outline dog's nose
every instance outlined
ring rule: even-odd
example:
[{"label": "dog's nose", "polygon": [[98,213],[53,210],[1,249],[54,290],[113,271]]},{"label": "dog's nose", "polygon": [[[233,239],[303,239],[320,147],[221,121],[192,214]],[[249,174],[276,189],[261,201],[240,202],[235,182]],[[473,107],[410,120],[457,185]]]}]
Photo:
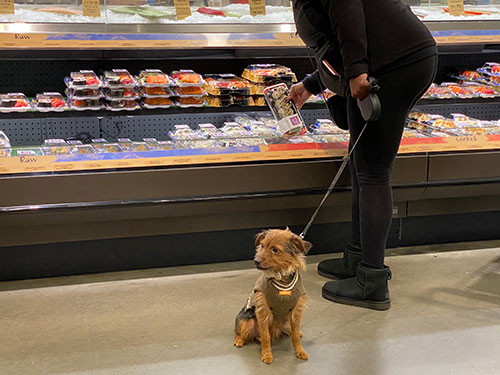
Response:
[{"label": "dog's nose", "polygon": [[261,262],[259,260],[255,259],[254,262],[255,266],[258,267],[259,267]]}]

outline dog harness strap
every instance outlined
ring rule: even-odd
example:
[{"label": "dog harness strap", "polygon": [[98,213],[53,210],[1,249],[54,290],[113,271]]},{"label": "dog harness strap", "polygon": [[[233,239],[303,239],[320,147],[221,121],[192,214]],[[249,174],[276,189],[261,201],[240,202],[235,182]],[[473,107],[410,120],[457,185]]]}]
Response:
[{"label": "dog harness strap", "polygon": [[277,280],[276,279],[272,279],[272,283],[276,289],[277,289],[280,291],[291,291],[295,286],[298,280],[299,275],[297,271],[294,275],[294,276],[289,284],[285,284],[281,283]]}]

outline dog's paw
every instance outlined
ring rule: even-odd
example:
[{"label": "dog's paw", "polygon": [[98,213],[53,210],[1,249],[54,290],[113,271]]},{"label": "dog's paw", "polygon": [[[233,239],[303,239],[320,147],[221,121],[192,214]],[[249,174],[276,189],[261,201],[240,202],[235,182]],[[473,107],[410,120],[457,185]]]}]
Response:
[{"label": "dog's paw", "polygon": [[242,338],[238,336],[238,337],[235,338],[234,342],[234,346],[235,346],[239,348],[244,346],[245,342],[244,342],[243,338]]},{"label": "dog's paw", "polygon": [[271,364],[273,360],[273,357],[271,353],[263,353],[261,356],[262,361],[267,364]]},{"label": "dog's paw", "polygon": [[296,357],[299,359],[304,360],[308,360],[308,356],[307,351],[306,353],[303,349],[296,352]]}]

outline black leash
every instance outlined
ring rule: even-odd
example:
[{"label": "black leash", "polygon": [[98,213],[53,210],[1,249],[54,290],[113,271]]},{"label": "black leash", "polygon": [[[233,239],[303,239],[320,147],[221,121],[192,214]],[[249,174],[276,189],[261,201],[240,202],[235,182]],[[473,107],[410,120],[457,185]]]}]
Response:
[{"label": "black leash", "polygon": [[[318,206],[304,229],[299,236],[303,239],[306,235],[316,218],[320,210],[334,189],[340,178],[345,168],[349,162],[351,156],[354,151],[367,127],[369,122],[378,120],[380,118],[381,110],[380,102],[377,95],[376,95],[380,88],[376,79],[369,77],[368,81],[370,84],[370,93],[364,100],[358,100],[358,106],[361,112],[363,118],[366,122],[352,147],[347,154],[343,157],[341,165],[334,177],[330,185]],[[312,64],[312,58],[309,52],[309,47],[306,47]],[[320,82],[320,88],[324,88],[322,82]],[[325,99],[325,104],[328,110],[328,107]]]}]

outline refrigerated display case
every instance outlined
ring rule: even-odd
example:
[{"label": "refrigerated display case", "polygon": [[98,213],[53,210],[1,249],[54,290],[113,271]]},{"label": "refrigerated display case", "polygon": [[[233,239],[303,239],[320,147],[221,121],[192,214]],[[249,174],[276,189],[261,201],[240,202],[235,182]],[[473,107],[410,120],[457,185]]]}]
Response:
[{"label": "refrigerated display case", "polygon": [[[14,15],[0,15],[0,93],[25,93],[28,108],[14,105],[25,97],[5,99],[7,110],[0,110],[0,128],[10,140],[1,148],[0,167],[0,279],[11,279],[251,258],[253,250],[251,236],[261,228],[287,225],[300,231],[323,193],[346,151],[347,139],[344,133],[321,133],[315,123],[330,116],[322,101],[307,104],[301,112],[309,133],[291,140],[273,133],[272,127],[252,124],[235,136],[214,136],[213,128],[199,125],[210,123],[220,130],[241,116],[262,122],[269,112],[259,99],[261,87],[247,93],[234,89],[229,100],[211,86],[201,87],[203,106],[185,107],[176,104],[175,88],[152,79],[162,90],[145,90],[145,72],[170,72],[189,69],[208,77],[227,78],[239,77],[250,64],[271,63],[290,67],[299,80],[315,68],[304,46],[296,36],[288,2],[267,2],[266,16],[249,16],[249,4],[228,4],[237,2],[191,2],[191,16],[179,21],[160,15],[174,10],[169,2],[101,2],[101,17],[91,18],[77,14],[61,15],[34,9],[54,6],[47,2],[33,4],[16,2]],[[469,11],[488,10],[488,14],[454,17],[442,10],[442,3],[423,1],[413,7],[416,13],[427,11],[424,20],[438,41],[441,56],[436,89],[419,102],[415,111],[444,116],[442,123],[419,123],[405,133],[394,169],[394,221],[389,240],[392,246],[445,241],[497,238],[500,207],[500,135],[495,134],[500,116],[499,96],[483,90],[475,96],[450,74],[482,67],[487,62],[500,60],[500,30],[495,3],[465,7]],[[309,233],[317,252],[340,250],[349,236],[350,201],[348,172]],[[82,103],[82,92],[66,85],[65,78],[78,71],[112,72],[117,69],[129,71],[139,88],[130,94],[131,87],[89,87],[83,99],[98,102]],[[438,128],[452,120],[452,114],[462,114],[488,123],[474,126],[469,122],[452,130]],[[186,125],[201,138],[176,139],[176,125]],[[142,15],[115,13],[112,8],[141,6]],[[59,103],[56,93],[70,96],[69,109]],[[107,74],[113,84],[120,84],[120,73]],[[197,11],[201,6],[225,12],[225,16],[209,11]],[[76,4],[60,5],[56,7],[80,9]],[[455,85],[441,86],[452,79]]]}]

